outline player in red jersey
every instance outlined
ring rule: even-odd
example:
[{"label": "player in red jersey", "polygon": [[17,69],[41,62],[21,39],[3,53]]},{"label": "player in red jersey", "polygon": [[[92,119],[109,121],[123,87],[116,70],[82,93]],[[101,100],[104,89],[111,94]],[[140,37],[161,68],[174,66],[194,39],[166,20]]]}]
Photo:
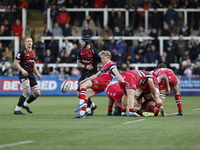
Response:
[{"label": "player in red jersey", "polygon": [[[25,44],[25,48],[17,53],[17,55],[13,64],[19,71],[20,69],[19,78],[20,82],[22,86],[23,93],[20,97],[17,105],[14,111],[14,114],[19,115],[23,115],[25,114],[20,111],[21,107],[27,110],[27,112],[32,113],[32,112],[28,106],[31,103],[40,95],[40,89],[36,80],[33,73],[35,73],[40,80],[42,77],[42,76],[38,71],[35,64],[36,55],[34,51],[32,49],[33,42],[31,38],[26,38],[24,44]],[[32,90],[33,94],[29,96],[31,90]],[[28,96],[30,97],[29,98],[27,101],[25,101]]]},{"label": "player in red jersey", "polygon": [[143,70],[129,70],[131,71],[127,71],[121,74],[125,81],[129,83],[128,85],[125,85],[120,82],[122,81],[119,81],[119,84],[124,94],[122,98],[122,111],[121,116],[126,116],[126,108],[128,105],[129,111],[129,116],[138,117],[139,115],[135,112],[134,108],[135,98],[135,93],[136,88],[141,89],[147,85],[144,84],[148,84],[150,90],[152,94],[155,101],[156,101],[157,105],[161,112],[161,115],[164,116],[164,109],[162,103],[162,101],[159,96],[160,96],[159,92],[156,89],[154,83],[152,79],[152,75],[147,71]]},{"label": "player in red jersey", "polygon": [[[117,116],[121,115],[121,101],[123,94],[123,93],[120,87],[118,82],[117,82],[113,84],[108,86],[106,90],[106,94],[108,97],[108,111],[107,115],[110,116],[108,115],[113,115]],[[115,108],[113,114],[112,113],[113,106],[115,103]]]},{"label": "player in red jersey", "polygon": [[117,76],[119,80],[120,80],[122,84],[128,84],[128,83],[124,81],[124,80],[118,71],[116,64],[112,61],[111,60],[111,53],[108,51],[101,51],[100,55],[101,57],[101,61],[103,65],[100,71],[90,77],[83,80],[79,83],[80,85],[80,101],[78,106],[76,110],[74,111],[76,112],[80,110],[80,113],[73,117],[74,118],[84,118],[85,116],[85,112],[88,101],[88,97],[89,98],[99,93],[103,92],[112,80],[113,80],[114,76]]},{"label": "player in red jersey", "polygon": [[[181,96],[179,90],[180,83],[179,80],[172,70],[167,68],[167,66],[163,63],[162,63],[158,65],[158,69],[153,70],[153,76],[154,74],[157,78],[159,83],[159,88],[161,96],[161,97],[163,100],[163,102],[167,93],[168,95],[169,91],[169,87],[171,88],[174,94],[175,99],[178,109],[178,115],[183,115],[182,112],[182,103]],[[160,77],[164,74],[168,77],[166,78]],[[166,79],[165,81],[163,80]]]}]

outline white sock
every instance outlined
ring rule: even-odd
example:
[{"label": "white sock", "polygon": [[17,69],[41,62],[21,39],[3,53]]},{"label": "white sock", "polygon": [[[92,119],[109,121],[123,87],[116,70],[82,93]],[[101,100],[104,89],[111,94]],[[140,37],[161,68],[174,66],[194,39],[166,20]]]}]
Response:
[{"label": "white sock", "polygon": [[15,111],[19,111],[21,108],[22,107],[16,106]]},{"label": "white sock", "polygon": [[91,102],[93,103],[89,106],[92,108],[95,107],[95,103]]},{"label": "white sock", "polygon": [[82,115],[86,114],[85,113],[85,111],[81,110],[79,114]]},{"label": "white sock", "polygon": [[29,102],[28,104],[26,100],[23,105],[26,106],[30,105],[29,104]]},{"label": "white sock", "polygon": [[79,105],[80,104],[81,104],[85,102],[83,99],[80,99]]},{"label": "white sock", "polygon": [[91,108],[87,107],[86,111],[87,113],[91,113]]}]

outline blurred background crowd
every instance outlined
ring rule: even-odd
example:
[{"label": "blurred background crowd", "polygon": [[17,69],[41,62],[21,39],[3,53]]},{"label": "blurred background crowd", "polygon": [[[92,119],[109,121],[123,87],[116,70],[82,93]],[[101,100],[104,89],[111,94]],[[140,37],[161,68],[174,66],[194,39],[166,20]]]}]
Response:
[{"label": "blurred background crowd", "polygon": [[[99,40],[93,40],[92,45],[99,50],[109,50],[112,54],[112,60],[116,62],[120,70],[123,71],[130,69],[129,64],[134,63],[165,63],[169,66],[170,63],[179,63],[181,68],[174,70],[177,75],[188,76],[200,76],[200,41],[192,39],[188,40],[183,39],[186,36],[200,36],[199,28],[200,12],[187,12],[188,19],[186,24],[183,20],[183,13],[178,13],[175,9],[183,8],[185,9],[189,8],[200,9],[200,0],[113,0],[0,0],[0,9],[6,9],[0,12],[0,36],[18,36],[21,43],[20,47],[23,48],[23,44],[22,31],[28,29],[23,29],[22,24],[22,8],[27,9],[28,17],[31,16],[32,10],[40,10],[43,16],[44,29],[40,36],[50,36],[51,40],[46,40],[42,42],[41,37],[32,37],[34,41],[33,49],[34,49],[37,55],[36,63],[45,64],[41,73],[44,75],[57,75],[61,78],[80,75],[78,68],[72,67],[57,67],[53,69],[47,66],[50,63],[58,64],[63,63],[76,63],[77,55],[77,51],[80,49],[79,40],[64,40],[61,48],[58,43],[54,36],[68,37],[69,36],[99,36]],[[5,76],[15,76],[19,72],[12,67],[14,56],[13,42],[9,40],[0,40],[0,75]],[[103,25],[103,12],[91,12],[86,18],[84,12],[68,12],[67,8],[114,8],[113,11],[109,12],[107,25]],[[106,38],[113,36],[133,36],[138,37],[147,36],[152,37],[155,39],[141,40],[122,40],[122,38],[115,40],[107,40]],[[153,8],[153,12],[149,13],[149,31],[145,31],[145,20],[144,12],[137,11],[138,8],[142,8],[146,9]],[[165,40],[164,43],[163,56],[160,55],[158,36],[166,36],[170,37],[169,40]],[[125,13],[115,8],[124,8],[127,10],[133,9],[136,11],[129,11],[129,26],[125,27]],[[51,8],[50,14],[53,26],[51,30],[47,28],[47,8]],[[166,13],[156,11],[159,8],[167,8]],[[173,36],[178,36],[179,40],[173,40]],[[2,67],[3,65],[7,66],[3,71]],[[139,68],[150,70],[151,68]]]}]

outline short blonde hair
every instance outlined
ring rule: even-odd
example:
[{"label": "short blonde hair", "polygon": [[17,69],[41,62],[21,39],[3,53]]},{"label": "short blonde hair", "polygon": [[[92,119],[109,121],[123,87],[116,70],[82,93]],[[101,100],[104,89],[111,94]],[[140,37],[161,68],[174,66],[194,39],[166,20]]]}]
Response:
[{"label": "short blonde hair", "polygon": [[100,55],[104,55],[110,57],[111,59],[112,56],[110,52],[106,50],[102,50]]}]

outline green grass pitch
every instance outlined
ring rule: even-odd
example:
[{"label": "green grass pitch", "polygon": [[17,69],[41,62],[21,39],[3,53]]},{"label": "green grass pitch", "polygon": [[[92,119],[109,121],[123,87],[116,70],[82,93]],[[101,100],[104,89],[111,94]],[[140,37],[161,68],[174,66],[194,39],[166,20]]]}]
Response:
[{"label": "green grass pitch", "polygon": [[170,114],[164,117],[131,117],[111,116],[107,116],[107,98],[104,96],[96,96],[91,99],[98,105],[93,116],[89,116],[84,119],[73,119],[71,118],[77,114],[74,111],[79,101],[76,96],[42,96],[30,105],[30,107],[34,114],[28,114],[23,108],[22,110],[26,115],[19,116],[12,113],[18,101],[18,97],[14,96],[0,96],[0,149],[13,150],[132,150],[181,150],[200,150],[200,99],[196,96],[186,96],[182,97],[183,103],[183,116],[176,116],[177,108],[173,97],[167,96],[164,105],[165,113]]}]

